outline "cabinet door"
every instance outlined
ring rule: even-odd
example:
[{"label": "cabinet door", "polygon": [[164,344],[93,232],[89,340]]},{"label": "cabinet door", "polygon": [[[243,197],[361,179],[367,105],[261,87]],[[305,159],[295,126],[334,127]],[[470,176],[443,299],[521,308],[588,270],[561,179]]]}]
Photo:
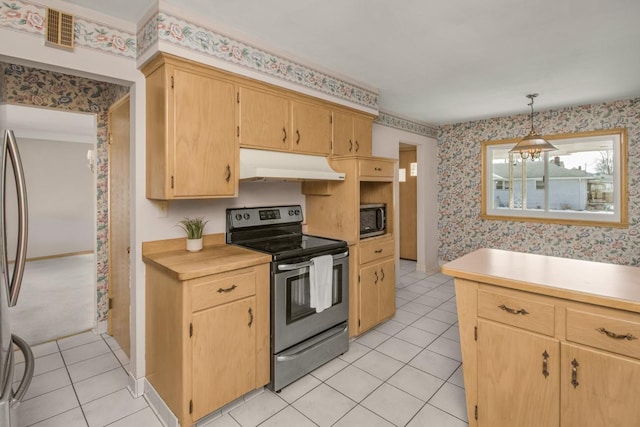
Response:
[{"label": "cabinet door", "polygon": [[353,124],[354,146],[357,155],[368,156],[372,155],[372,120],[356,116],[353,117]]},{"label": "cabinet door", "polygon": [[379,320],[378,308],[379,304],[379,298],[380,276],[378,270],[378,265],[376,264],[360,269],[359,306],[359,329],[360,333],[371,328],[377,324]]},{"label": "cabinet door", "polygon": [[332,128],[331,119],[331,111],[321,106],[296,101],[292,101],[292,121],[293,125],[292,146],[293,151],[314,154],[329,155],[331,151]]},{"label": "cabinet door", "polygon": [[176,68],[174,74],[173,105],[173,142],[174,146],[173,167],[173,197],[200,197],[235,196],[237,192],[238,173],[236,165],[237,151],[237,142],[235,134],[235,88],[233,84]]},{"label": "cabinet door", "polygon": [[380,279],[379,286],[379,321],[392,317],[395,313],[395,259],[390,259],[383,262],[378,267]]},{"label": "cabinet door", "polygon": [[478,394],[478,427],[510,426],[527,427],[551,427],[559,425],[560,353],[560,346],[558,340],[482,319],[478,319]]},{"label": "cabinet door", "polygon": [[250,391],[256,387],[256,297],[251,297],[194,313],[192,345],[193,357],[192,371],[193,387],[193,420],[198,419]]},{"label": "cabinet door", "polygon": [[594,427],[598,426],[617,427],[636,427],[640,421],[640,406],[637,399],[640,394],[640,361],[596,350],[588,349],[584,347],[562,343],[562,384],[561,388],[562,404],[562,411],[561,426],[566,427]]},{"label": "cabinet door", "polygon": [[281,96],[249,88],[240,87],[240,108],[239,114],[240,126],[240,145],[244,146],[275,150],[289,150],[291,141],[289,115],[289,100]]},{"label": "cabinet door", "polygon": [[335,155],[348,155],[355,154],[355,146],[353,132],[353,116],[337,111],[333,111],[333,142],[332,153]]}]

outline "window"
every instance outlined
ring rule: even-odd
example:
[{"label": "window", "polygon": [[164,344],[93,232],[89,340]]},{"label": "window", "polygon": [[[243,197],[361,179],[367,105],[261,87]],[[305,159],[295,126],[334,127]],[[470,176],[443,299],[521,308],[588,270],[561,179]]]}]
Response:
[{"label": "window", "polygon": [[625,227],[628,223],[627,207],[626,144],[626,129],[609,130],[550,136],[544,136],[559,150],[545,153],[534,161],[521,159],[519,154],[508,153],[518,140],[490,141],[482,143],[483,154],[482,217],[488,219],[516,220]]}]

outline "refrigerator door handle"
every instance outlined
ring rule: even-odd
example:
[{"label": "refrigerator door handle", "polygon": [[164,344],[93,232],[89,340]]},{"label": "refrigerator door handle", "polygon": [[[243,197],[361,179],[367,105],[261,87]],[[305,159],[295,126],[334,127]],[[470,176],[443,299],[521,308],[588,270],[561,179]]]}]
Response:
[{"label": "refrigerator door handle", "polygon": [[[26,191],[26,183],[23,169],[14,133],[10,129],[5,132],[5,152],[2,153],[2,160],[1,171],[4,184],[3,187],[6,187],[7,159],[12,163],[15,180],[18,205],[18,236],[15,262],[12,277],[9,277],[8,260],[6,236],[6,205],[4,202],[0,218],[0,222],[4,228],[2,242],[1,241],[3,255],[1,262],[7,285],[9,306],[15,306],[18,298],[25,266],[28,235],[28,211]],[[0,189],[3,202],[6,196],[6,188],[4,188]]]},{"label": "refrigerator door handle", "polygon": [[32,351],[28,344],[21,338],[16,335],[12,334],[12,342],[20,349],[24,356],[25,362],[25,368],[23,377],[17,389],[13,394],[13,401],[21,401],[29,388],[34,372],[35,359]]}]

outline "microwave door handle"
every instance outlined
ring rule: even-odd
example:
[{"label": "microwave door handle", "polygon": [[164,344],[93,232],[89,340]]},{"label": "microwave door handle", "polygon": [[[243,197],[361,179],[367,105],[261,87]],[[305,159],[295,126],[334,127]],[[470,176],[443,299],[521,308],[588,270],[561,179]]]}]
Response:
[{"label": "microwave door handle", "polygon": [[[278,266],[278,271],[288,271],[295,270],[311,266],[312,261],[306,261],[301,263],[291,264],[283,264]],[[337,254],[333,256],[334,261],[347,257],[349,253],[346,251],[343,253]]]},{"label": "microwave door handle", "polygon": [[[5,144],[2,163],[2,169],[3,186],[6,186],[7,160],[11,161],[15,180],[18,206],[18,237],[15,262],[12,276],[9,282],[6,236],[6,205],[3,204],[2,220],[3,234],[3,257],[2,262],[6,277],[9,294],[9,306],[15,306],[18,298],[25,266],[28,232],[28,211],[26,191],[26,183],[23,169],[17,145],[13,131],[9,130],[5,132]],[[6,194],[6,188],[2,188],[2,193],[3,201]]]},{"label": "microwave door handle", "polygon": [[386,220],[385,215],[385,211],[383,208],[379,208],[378,211],[379,214],[376,217],[377,225],[376,223],[377,229],[378,230],[383,230]]}]

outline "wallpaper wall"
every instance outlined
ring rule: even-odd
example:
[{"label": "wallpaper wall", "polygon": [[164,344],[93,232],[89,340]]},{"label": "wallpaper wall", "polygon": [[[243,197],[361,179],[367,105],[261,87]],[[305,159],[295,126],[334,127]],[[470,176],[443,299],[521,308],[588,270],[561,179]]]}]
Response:
[{"label": "wallpaper wall", "polygon": [[485,247],[636,266],[640,265],[640,98],[539,112],[536,116],[536,131],[545,135],[615,128],[626,128],[628,132],[628,180],[629,228],[594,227],[509,221],[483,220],[479,218],[481,205],[481,142],[487,140],[497,140],[524,136],[529,126],[528,115],[511,116],[442,126],[439,131],[438,146],[439,228],[439,258],[443,261],[450,261],[479,248]]},{"label": "wallpaper wall", "polygon": [[97,187],[96,191],[97,215],[96,231],[97,235],[97,251],[96,255],[97,265],[97,306],[96,317],[98,322],[106,320],[108,308],[108,139],[108,107],[130,91],[127,87],[59,73],[17,65],[0,63],[0,103],[17,104],[59,109],[71,111],[95,113],[97,122],[97,144],[96,175]]}]

